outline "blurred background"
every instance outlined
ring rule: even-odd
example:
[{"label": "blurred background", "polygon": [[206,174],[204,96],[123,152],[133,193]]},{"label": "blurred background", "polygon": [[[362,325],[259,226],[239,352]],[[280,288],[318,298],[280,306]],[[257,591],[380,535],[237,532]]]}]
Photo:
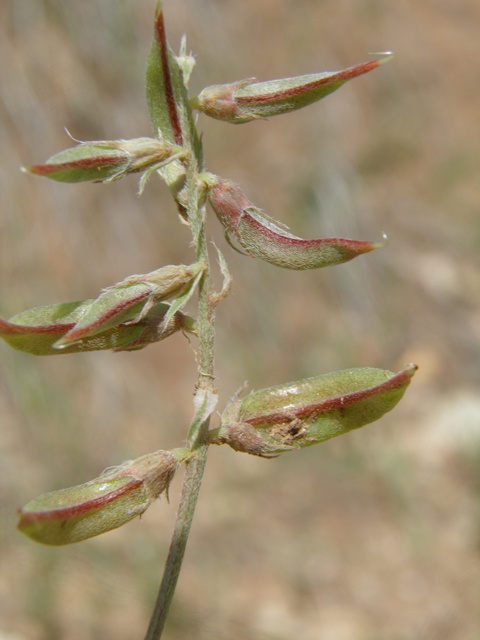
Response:
[{"label": "blurred background", "polygon": [[[165,636],[166,640],[477,640],[480,636],[480,269],[480,6],[477,0],[166,0],[167,34],[176,52],[183,32],[198,62],[189,87],[193,96],[206,85],[255,76],[261,80],[344,68],[370,59],[367,52],[393,50],[398,57],[309,108],[272,120],[234,127],[199,116],[208,170],[239,182],[250,199],[303,237],[389,238],[389,247],[334,268],[307,273],[289,272],[237,254],[225,245],[219,222],[211,216],[207,231],[225,253],[234,279],[232,295],[218,308],[218,372],[219,410],[245,380],[255,389],[349,367],[374,366],[398,371],[409,361],[420,367],[406,396],[392,414],[358,432],[273,460],[262,460],[213,446],[179,585]],[[29,307],[95,297],[100,290],[132,274],[193,260],[188,229],[178,223],[175,207],[162,180],[152,179],[139,200],[136,175],[112,184],[64,185],[22,174],[19,165],[38,163],[72,144],[63,127],[79,140],[127,138],[151,134],[144,94],[144,71],[152,30],[154,1],[126,0],[1,0],[0,5],[0,313],[5,319]],[[52,549],[34,544],[16,531],[16,509],[41,493],[85,482],[110,466],[155,450],[181,446],[192,414],[192,394],[196,376],[194,344],[179,334],[137,353],[99,353],[37,358],[0,346],[0,640],[130,640],[143,637],[156,595],[181,487],[181,472],[171,487],[169,506],[164,498],[126,527],[73,547]]]}]

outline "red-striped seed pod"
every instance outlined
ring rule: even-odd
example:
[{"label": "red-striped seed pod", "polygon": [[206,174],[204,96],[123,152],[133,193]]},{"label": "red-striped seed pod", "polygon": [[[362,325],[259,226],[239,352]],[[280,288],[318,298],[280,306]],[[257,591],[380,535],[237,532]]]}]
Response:
[{"label": "red-striped seed pod", "polygon": [[397,374],[379,369],[365,368],[345,370],[261,390],[250,394],[243,399],[236,397],[223,413],[221,427],[210,432],[210,441],[214,444],[228,444],[236,450],[264,457],[272,457],[286,451],[310,446],[349,432],[377,420],[394,408],[403,396],[416,370],[416,365],[410,365],[407,369]]},{"label": "red-striped seed pod", "polygon": [[262,82],[258,82],[254,77],[223,85],[215,85],[207,87],[195,98],[190,101],[190,106],[213,118],[235,124],[242,124],[256,119],[265,118],[290,112],[312,104],[336,90],[349,80],[371,71],[392,58],[394,54],[387,52],[383,58],[364,63],[336,72],[325,72]]},{"label": "red-striped seed pod", "polygon": [[237,185],[228,180],[209,178],[213,183],[208,192],[209,201],[217,216],[224,227],[227,240],[231,243],[231,235],[248,255],[260,258],[279,267],[296,270],[315,269],[340,264],[370,251],[385,246],[385,242],[377,243],[338,238],[306,240],[293,235],[283,227],[252,204]]},{"label": "red-striped seed pod", "polygon": [[[101,329],[88,336],[84,336],[59,348],[55,345],[74,329],[94,300],[86,300],[77,302],[51,305],[33,308],[20,313],[7,320],[0,319],[0,337],[13,348],[34,355],[55,355],[97,350],[128,351],[142,349],[150,344],[165,339],[179,330],[195,333],[195,320],[179,311],[175,312],[170,322],[165,325],[164,320],[172,307],[167,303],[157,303],[143,317],[134,324],[127,324],[125,321],[107,329]],[[141,311],[146,301],[146,295],[143,303],[132,309],[134,319]]]},{"label": "red-striped seed pod", "polygon": [[158,451],[104,472],[99,478],[78,486],[44,494],[34,499],[19,511],[18,529],[37,542],[49,545],[64,545],[79,542],[116,528],[143,514],[150,504],[167,490],[179,464],[190,455],[187,449],[178,449],[170,452]]},{"label": "red-striped seed pod", "polygon": [[[146,318],[154,307],[165,300],[171,298],[178,298],[187,292],[203,268],[199,262],[189,266],[181,265],[168,265],[148,274],[131,276],[113,286],[106,288],[103,292],[86,310],[76,323],[74,327],[55,343],[55,348],[62,349],[80,340],[84,340],[121,324],[134,325]],[[162,330],[167,330],[167,323],[163,322]]]},{"label": "red-striped seed pod", "polygon": [[23,168],[26,172],[53,179],[60,182],[73,183],[86,181],[107,182],[117,180],[130,173],[134,173],[161,166],[175,158],[182,157],[182,147],[162,140],[147,138],[138,138],[130,140],[100,141],[83,142],[76,146],[62,151],[52,156],[43,164],[39,164]]},{"label": "red-striped seed pod", "polygon": [[6,321],[0,318],[0,337],[14,348],[36,355],[46,355],[110,349],[115,351],[141,349],[150,343],[164,339],[178,330],[195,333],[195,321],[162,300],[188,296],[203,268],[199,262],[189,266],[179,265],[168,265],[148,274],[131,276],[125,280],[105,290],[97,299],[38,307],[20,313]]}]

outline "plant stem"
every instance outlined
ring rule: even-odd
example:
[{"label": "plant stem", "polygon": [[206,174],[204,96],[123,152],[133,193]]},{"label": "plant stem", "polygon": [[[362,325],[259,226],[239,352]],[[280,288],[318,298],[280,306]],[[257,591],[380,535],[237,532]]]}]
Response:
[{"label": "plant stem", "polygon": [[187,464],[180,502],[171,542],[159,591],[145,640],[159,640],[163,631],[178,579],[188,539],[208,453],[208,433],[210,414],[214,407],[209,400],[215,392],[214,385],[214,346],[215,339],[214,308],[211,285],[210,265],[204,227],[204,206],[199,206],[199,181],[197,175],[195,161],[188,163],[186,167],[186,184],[188,195],[188,215],[195,241],[197,259],[205,265],[205,270],[199,284],[197,326],[199,345],[197,360],[199,373],[196,396],[199,400],[189,433],[189,443],[195,455]]},{"label": "plant stem", "polygon": [[[190,430],[190,443],[195,455],[187,464],[179,507],[161,584],[145,640],[157,640],[161,637],[180,572],[202,479],[208,452],[208,431],[211,414],[198,408]],[[199,286],[199,307],[198,316],[200,346],[198,355],[199,377],[197,388],[197,397],[200,396],[199,391],[212,391],[213,384],[214,350],[214,314],[209,310],[210,284],[209,264]],[[205,240],[202,232],[203,245]]]},{"label": "plant stem", "polygon": [[208,445],[202,445],[197,450],[197,457],[188,463],[185,475],[183,489],[171,543],[160,588],[145,640],[158,640],[162,634],[179,575],[184,555],[202,479],[207,457]]}]

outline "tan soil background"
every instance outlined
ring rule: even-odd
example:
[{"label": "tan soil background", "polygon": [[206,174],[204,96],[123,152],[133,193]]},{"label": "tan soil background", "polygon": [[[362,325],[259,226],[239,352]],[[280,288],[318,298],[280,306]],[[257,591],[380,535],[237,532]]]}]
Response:
[{"label": "tan soil background", "polygon": [[[165,11],[170,42],[176,51],[184,31],[198,63],[190,84],[192,96],[206,85],[254,76],[262,80],[346,67],[369,59],[368,51],[395,50],[397,58],[307,109],[280,118],[234,127],[199,116],[208,170],[238,181],[252,200],[305,238],[340,236],[376,240],[388,233],[389,247],[341,266],[302,275],[237,255],[224,244],[221,227],[213,215],[207,230],[225,252],[234,278],[232,296],[218,309],[218,371],[219,409],[246,379],[256,389],[351,366],[376,366],[397,371],[410,361],[421,367],[402,403],[380,422],[320,446],[267,461],[212,447],[192,534],[165,638],[171,640],[477,640],[480,636],[480,269],[480,4],[474,0],[167,0]],[[0,312],[4,318],[34,306],[96,297],[99,290],[133,273],[145,273],[165,264],[192,262],[188,230],[180,224],[165,185],[153,177],[139,200],[136,176],[108,185],[64,185],[22,174],[19,165],[40,162],[71,144],[63,127],[79,140],[127,138],[151,134],[142,81],[152,29],[153,0],[2,0],[0,6]],[[79,545],[56,550],[36,545],[16,532],[16,509],[40,493],[84,482],[110,466],[153,450],[181,445],[191,416],[195,367],[193,351],[182,334],[137,353],[104,353],[36,359],[0,345],[0,640],[131,640],[143,637],[156,593],[181,485],[181,472],[171,488],[171,505],[163,499],[126,527]]]}]

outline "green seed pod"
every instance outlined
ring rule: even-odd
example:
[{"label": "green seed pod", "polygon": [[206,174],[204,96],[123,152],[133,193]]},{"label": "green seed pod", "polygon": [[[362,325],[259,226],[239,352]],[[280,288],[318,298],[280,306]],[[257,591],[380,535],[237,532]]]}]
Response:
[{"label": "green seed pod", "polygon": [[[195,333],[195,320],[177,310],[170,321],[164,325],[164,320],[172,307],[167,303],[157,303],[135,324],[120,323],[110,328],[100,330],[59,348],[56,345],[66,334],[73,330],[95,300],[86,300],[78,302],[51,305],[33,308],[20,313],[6,321],[0,318],[0,337],[13,348],[34,355],[57,355],[87,351],[110,350],[117,351],[142,349],[151,343],[162,340],[179,330]],[[134,307],[130,307],[131,319],[135,318],[142,310],[146,302],[145,297]]]},{"label": "green seed pod", "polygon": [[113,286],[109,287],[88,307],[72,329],[67,332],[62,338],[55,343],[55,348],[63,348],[80,340],[92,337],[106,330],[122,324],[132,325],[136,324],[146,317],[156,304],[169,298],[182,296],[189,288],[195,278],[202,269],[199,262],[189,266],[181,265],[168,265],[148,274],[131,276]]},{"label": "green seed pod", "polygon": [[276,266],[294,270],[304,270],[321,268],[336,265],[350,260],[362,254],[384,246],[386,242],[376,243],[338,238],[311,240],[305,240],[291,234],[250,202],[237,185],[227,180],[218,179],[209,190],[208,196],[211,205],[224,227],[227,240],[233,246],[230,240],[232,234],[238,243],[249,255],[260,258]]},{"label": "green seed pod", "polygon": [[234,124],[240,124],[261,118],[265,118],[290,112],[312,104],[336,90],[349,80],[375,69],[392,57],[393,53],[386,53],[383,59],[360,64],[338,72],[326,72],[263,82],[258,82],[255,78],[251,78],[224,85],[215,85],[207,87],[195,98],[190,101],[191,107],[199,110],[208,116]]},{"label": "green seed pod", "polygon": [[161,166],[182,155],[183,147],[160,140],[149,138],[139,138],[130,140],[103,141],[83,142],[75,147],[62,151],[49,158],[46,163],[24,168],[26,172],[50,178],[60,182],[73,183],[86,181],[107,182],[119,179],[129,173],[134,173]]},{"label": "green seed pod", "polygon": [[124,463],[118,467],[106,471],[98,478],[82,485],[41,495],[30,502],[19,511],[20,518],[18,529],[37,542],[49,545],[64,545],[79,542],[119,527],[145,512],[149,505],[167,489],[178,466],[189,454],[188,450],[178,449],[171,452],[161,451]]},{"label": "green seed pod", "polygon": [[243,399],[235,398],[222,415],[222,423],[219,429],[211,431],[210,440],[213,444],[228,444],[236,450],[264,457],[272,457],[284,451],[310,446],[343,434],[375,421],[394,408],[403,395],[417,368],[415,364],[398,374],[378,369],[368,368],[345,370],[257,391]]}]

